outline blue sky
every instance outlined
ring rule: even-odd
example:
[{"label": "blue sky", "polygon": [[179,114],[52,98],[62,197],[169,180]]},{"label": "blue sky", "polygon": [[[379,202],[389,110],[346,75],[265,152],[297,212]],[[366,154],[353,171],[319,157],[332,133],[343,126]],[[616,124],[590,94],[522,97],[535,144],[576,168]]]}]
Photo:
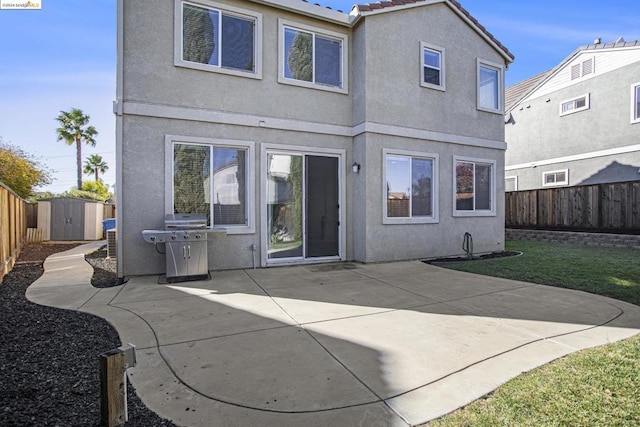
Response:
[{"label": "blue sky", "polygon": [[[99,132],[96,148],[83,146],[83,159],[94,153],[102,155],[111,168],[103,179],[110,185],[115,183],[115,122],[111,104],[115,97],[116,25],[116,0],[42,0],[42,10],[0,10],[0,136],[4,141],[17,145],[40,158],[42,162],[55,171],[53,184],[41,189],[61,193],[75,185],[75,150],[56,140],[54,119],[60,111],[78,107],[91,116],[91,122]],[[515,54],[516,60],[506,74],[506,83],[510,85],[555,66],[579,46],[589,44],[598,36],[608,43],[622,36],[628,41],[640,39],[640,8],[637,0],[600,1],[590,0],[539,0],[526,2],[501,0],[460,0],[461,4]],[[315,3],[349,12],[353,1],[311,0]]]}]

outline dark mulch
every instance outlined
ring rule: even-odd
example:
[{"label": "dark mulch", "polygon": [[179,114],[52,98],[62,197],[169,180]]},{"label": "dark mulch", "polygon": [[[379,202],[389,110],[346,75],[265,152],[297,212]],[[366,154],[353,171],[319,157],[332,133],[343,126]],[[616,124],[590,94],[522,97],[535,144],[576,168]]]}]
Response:
[{"label": "dark mulch", "polygon": [[432,259],[423,261],[424,263],[437,265],[438,264],[456,262],[466,262],[499,258],[505,257],[516,256],[522,255],[522,252],[514,251],[497,251],[490,253],[481,255],[470,258],[465,256],[455,257],[449,257]]},{"label": "dark mulch", "polygon": [[[68,249],[78,244],[29,244],[24,247],[15,267],[3,280],[0,289],[0,426],[96,426],[100,424],[100,402],[99,355],[121,345],[117,332],[109,323],[100,318],[84,313],[41,306],[27,301],[24,295],[28,286],[43,273],[42,262],[49,254]],[[172,422],[163,419],[143,405],[130,383],[128,389],[128,402],[129,420],[125,426],[175,426]],[[107,283],[109,276],[115,284],[115,273],[104,270],[100,279],[103,283]]]}]

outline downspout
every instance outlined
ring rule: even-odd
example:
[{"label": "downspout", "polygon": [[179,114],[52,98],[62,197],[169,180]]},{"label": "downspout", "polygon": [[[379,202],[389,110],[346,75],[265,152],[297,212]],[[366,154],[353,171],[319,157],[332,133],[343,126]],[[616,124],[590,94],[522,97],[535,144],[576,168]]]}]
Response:
[{"label": "downspout", "polygon": [[117,211],[116,220],[116,228],[117,276],[119,280],[124,280],[123,263],[123,240],[122,221],[124,212],[122,188],[123,188],[122,158],[123,130],[123,83],[124,73],[123,64],[124,42],[124,0],[117,0],[117,26],[116,67],[116,98],[113,104],[113,111],[116,117],[115,141],[116,145],[116,207]]}]

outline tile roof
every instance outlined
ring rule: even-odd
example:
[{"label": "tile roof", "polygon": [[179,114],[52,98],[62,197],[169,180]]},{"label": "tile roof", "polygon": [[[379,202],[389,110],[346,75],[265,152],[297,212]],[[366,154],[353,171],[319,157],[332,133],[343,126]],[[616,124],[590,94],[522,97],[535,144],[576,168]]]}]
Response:
[{"label": "tile roof", "polygon": [[[515,56],[499,41],[466,10],[462,6],[457,0],[446,0],[445,2],[455,8],[470,21],[471,21],[476,28],[486,36],[513,61]],[[358,4],[355,7],[361,12],[371,12],[393,7],[407,5],[417,3],[421,3],[427,0],[392,0],[388,1],[381,1],[376,3]]]},{"label": "tile roof", "polygon": [[516,103],[532,89],[540,83],[550,74],[552,70],[547,70],[507,88],[505,91],[505,111],[509,111]]},{"label": "tile roof", "polygon": [[579,51],[604,49],[619,48],[636,47],[636,46],[640,47],[640,41],[634,41],[630,42],[620,41],[621,42],[602,43],[595,45],[594,44],[590,45],[584,46],[578,49]]},{"label": "tile roof", "polygon": [[336,10],[337,12],[344,13],[343,11],[338,9],[334,9],[328,6],[324,6],[318,3],[312,3],[307,0],[300,0],[302,1],[309,4],[312,4],[319,7],[324,8],[331,10]]}]

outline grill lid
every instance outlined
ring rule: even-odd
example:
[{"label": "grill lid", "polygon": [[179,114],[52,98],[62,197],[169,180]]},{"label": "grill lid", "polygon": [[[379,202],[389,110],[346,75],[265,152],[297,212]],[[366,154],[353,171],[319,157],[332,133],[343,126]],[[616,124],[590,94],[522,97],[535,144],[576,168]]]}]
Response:
[{"label": "grill lid", "polygon": [[165,229],[189,229],[206,228],[207,222],[205,214],[195,214],[191,213],[187,214],[177,214],[167,214],[165,217]]}]

